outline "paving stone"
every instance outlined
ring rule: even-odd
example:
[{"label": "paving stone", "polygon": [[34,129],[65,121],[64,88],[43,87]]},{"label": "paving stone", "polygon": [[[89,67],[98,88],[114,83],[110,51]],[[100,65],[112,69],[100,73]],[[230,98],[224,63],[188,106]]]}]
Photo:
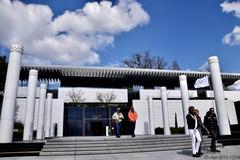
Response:
[{"label": "paving stone", "polygon": [[[73,156],[75,155],[69,156],[50,156],[28,157],[8,157],[0,158],[0,160],[191,160],[195,158],[192,157],[192,153],[190,149],[184,149],[180,150],[163,151],[153,152],[143,152],[133,153],[117,154],[113,154],[91,155],[79,155]],[[219,150],[221,150],[221,153],[215,153],[209,151],[211,150],[207,149],[203,150],[204,154],[202,157],[195,159],[201,160],[240,160],[240,145],[236,145],[238,146],[230,146],[218,147]]]}]

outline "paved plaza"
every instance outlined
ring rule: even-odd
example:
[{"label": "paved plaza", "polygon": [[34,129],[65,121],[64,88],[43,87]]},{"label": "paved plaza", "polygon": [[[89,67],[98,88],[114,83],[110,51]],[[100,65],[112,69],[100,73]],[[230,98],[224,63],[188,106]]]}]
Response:
[{"label": "paved plaza", "polygon": [[0,158],[0,160],[190,160],[194,159],[205,160],[212,160],[210,159],[217,160],[240,160],[240,145],[236,146],[227,146],[217,148],[222,151],[220,152],[222,153],[213,153],[208,151],[210,150],[204,150],[204,154],[205,153],[202,157],[198,158],[193,158],[191,155],[191,150],[187,149],[185,150],[181,150],[152,152],[133,153],[117,154],[113,154],[95,155],[91,155],[61,156],[54,156],[46,157],[48,156],[30,157],[16,157]]}]

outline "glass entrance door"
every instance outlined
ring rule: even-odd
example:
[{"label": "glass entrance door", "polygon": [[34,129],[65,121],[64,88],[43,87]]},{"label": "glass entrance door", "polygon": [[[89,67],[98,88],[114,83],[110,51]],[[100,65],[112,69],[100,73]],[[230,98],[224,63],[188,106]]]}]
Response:
[{"label": "glass entrance door", "polygon": [[104,129],[103,131],[104,126],[103,128],[103,122],[99,121],[93,121],[91,122],[90,123],[90,127],[91,125],[90,130],[90,135],[95,136],[100,136],[104,134]]},{"label": "glass entrance door", "polygon": [[[106,125],[107,127],[108,125],[111,130],[113,128],[112,117],[113,114],[116,110],[116,106],[109,106],[99,105],[95,104],[95,105],[88,104],[83,106],[79,106],[75,105],[65,104],[64,113],[64,136],[105,136],[106,134]],[[125,118],[122,124],[122,134],[127,134],[128,130],[127,129],[127,121],[128,123],[127,114],[127,108],[125,107],[121,107]],[[114,131],[111,132],[114,133]]]},{"label": "glass entrance door", "polygon": [[88,136],[101,136],[105,135],[105,130],[106,126],[109,126],[109,121],[111,121],[111,117],[109,114],[110,107],[100,106],[97,106],[93,107],[86,107],[85,110],[85,135]]}]

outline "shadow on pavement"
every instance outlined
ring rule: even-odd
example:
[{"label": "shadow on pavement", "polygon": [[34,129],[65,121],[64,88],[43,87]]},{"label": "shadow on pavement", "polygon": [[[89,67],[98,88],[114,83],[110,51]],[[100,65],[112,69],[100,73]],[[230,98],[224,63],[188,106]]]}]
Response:
[{"label": "shadow on pavement", "polygon": [[183,149],[185,150],[178,151],[177,154],[187,155],[188,156],[192,156],[192,150],[188,149]]}]

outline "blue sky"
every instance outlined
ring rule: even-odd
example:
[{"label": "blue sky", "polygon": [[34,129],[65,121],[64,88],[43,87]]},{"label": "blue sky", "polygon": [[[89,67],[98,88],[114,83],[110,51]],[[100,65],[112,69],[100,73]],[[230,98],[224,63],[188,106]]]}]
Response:
[{"label": "blue sky", "polygon": [[[236,9],[234,6],[238,6],[239,1],[230,1],[226,2],[226,9],[225,13],[220,5],[224,3],[224,1],[214,0],[202,0],[198,1],[186,0],[179,1],[173,0],[138,0],[137,3],[142,5],[142,10],[144,10],[149,17],[138,21],[129,29],[122,28],[117,31],[110,32],[106,34],[102,30],[101,32],[104,36],[107,42],[101,43],[98,47],[92,46],[92,50],[99,56],[94,60],[90,57],[88,61],[84,61],[80,64],[73,64],[76,65],[87,65],[106,66],[119,65],[123,59],[134,53],[148,50],[152,55],[164,57],[167,61],[177,60],[182,70],[183,69],[198,70],[207,60],[209,56],[218,56],[220,60],[222,70],[225,72],[240,72],[240,65],[239,61],[240,57],[240,44],[238,38],[236,38],[240,33],[232,33],[235,26],[239,26],[240,20],[238,13],[240,12],[240,7]],[[92,2],[94,1],[80,0],[62,0],[57,3],[53,0],[23,0],[20,1],[26,5],[31,4],[48,5],[53,13],[52,20],[64,14],[66,10],[73,11],[84,8],[86,2]],[[54,62],[50,57],[47,63],[54,64],[72,65],[70,60],[65,63],[61,60]],[[42,63],[45,56],[41,56],[39,60],[34,61],[30,60],[30,62]],[[227,42],[222,39],[228,34],[231,34],[230,41]],[[113,5],[117,5],[118,1],[113,1]],[[1,46],[6,46],[7,42],[5,43],[1,43]],[[227,7],[227,3],[230,4],[234,3],[235,4]],[[35,57],[42,53],[36,52]],[[28,50],[34,52],[35,48]],[[93,57],[95,54],[90,53]],[[234,42],[234,36],[236,40]]]}]

